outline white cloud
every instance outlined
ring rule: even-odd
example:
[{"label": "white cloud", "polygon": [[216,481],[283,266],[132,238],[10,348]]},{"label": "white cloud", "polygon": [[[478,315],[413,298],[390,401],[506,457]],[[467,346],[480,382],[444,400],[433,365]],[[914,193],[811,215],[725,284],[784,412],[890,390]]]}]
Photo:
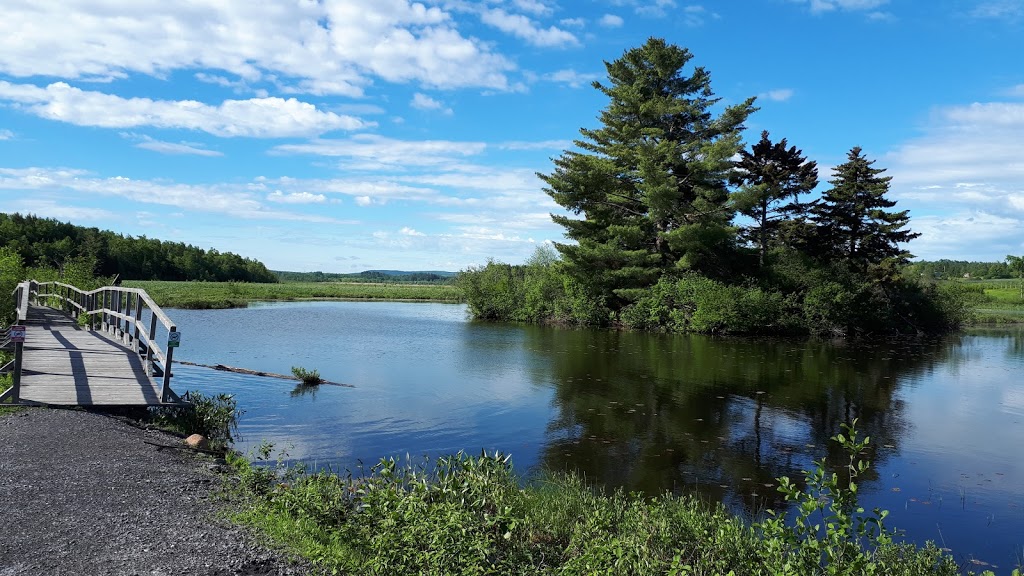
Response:
[{"label": "white cloud", "polygon": [[544,29],[529,18],[520,14],[511,14],[500,8],[484,9],[480,16],[483,22],[507,33],[522,39],[535,46],[544,47],[554,47],[578,45],[579,41],[572,33],[553,26]]},{"label": "white cloud", "polygon": [[1016,20],[1024,16],[1024,3],[1020,0],[995,0],[991,1],[980,2],[969,14],[976,18],[987,19],[1010,20]]},{"label": "white cloud", "polygon": [[558,21],[562,26],[576,28],[580,28],[584,27],[586,23],[585,19],[581,18],[565,18]]},{"label": "white cloud", "polygon": [[354,200],[358,206],[367,206],[372,204],[372,199],[368,196],[355,196]]},{"label": "white cloud", "polygon": [[463,142],[440,140],[410,141],[393,139],[371,134],[359,134],[347,139],[320,139],[301,144],[292,144],[280,145],[272,149],[277,153],[300,154],[309,154],[333,157],[346,157],[350,162],[345,167],[372,170],[384,168],[396,168],[416,166],[440,166],[451,165],[467,157],[482,153],[486,148],[486,144],[478,142]]},{"label": "white cloud", "polygon": [[410,236],[425,236],[425,234],[414,229],[409,227],[404,227],[400,229],[399,233],[403,235]]},{"label": "white cloud", "polygon": [[[483,41],[461,35],[448,11],[409,0],[337,0],[253,3],[248,0],[198,0],[191,2],[123,2],[115,7],[103,0],[79,0],[75,2],[7,2],[0,24],[0,72],[19,77],[50,76],[71,79],[121,79],[134,72],[163,78],[176,70],[202,71],[216,83],[218,75],[230,84],[241,81],[251,85],[275,77],[281,84],[312,93],[360,96],[373,78],[445,88],[474,87],[502,90],[510,88],[506,74],[516,66]],[[541,4],[524,1],[523,6]]]},{"label": "white cloud", "polygon": [[0,80],[0,98],[14,103],[16,108],[42,118],[78,125],[111,128],[153,127],[198,130],[222,137],[288,137],[316,135],[339,129],[352,130],[372,125],[357,118],[319,110],[314,105],[293,99],[271,98],[256,98],[245,100],[226,100],[216,107],[192,100],[178,101],[154,100],[147,98],[126,98],[94,91],[84,91],[62,82],[53,83],[44,88],[29,84],[14,84]]},{"label": "white cloud", "polygon": [[14,132],[10,130],[6,129],[0,129],[0,141],[14,139]]},{"label": "white cloud", "polygon": [[623,18],[619,16],[611,14],[604,14],[599,20],[598,22],[601,26],[609,28],[617,28],[623,26],[624,22]]},{"label": "white cloud", "polygon": [[452,109],[447,107],[441,102],[421,93],[416,92],[409,105],[416,109],[428,111],[433,110],[439,111],[447,115],[451,115],[453,113]]},{"label": "white cloud", "polygon": [[53,218],[64,221],[79,222],[111,222],[123,216],[104,209],[68,205],[66,202],[60,202],[50,199],[26,198],[19,198],[5,201],[4,211],[10,213],[33,214],[40,217]]},{"label": "white cloud", "polygon": [[786,88],[784,89],[777,89],[771,90],[758,94],[758,99],[762,99],[779,102],[788,101],[794,94],[794,90]]},{"label": "white cloud", "polygon": [[803,4],[809,4],[812,13],[821,13],[839,10],[852,11],[858,11],[871,10],[888,3],[890,0],[791,0]]},{"label": "white cloud", "polygon": [[[911,228],[920,228],[923,236],[911,245],[911,250],[920,256],[935,257],[952,257],[939,250],[955,251],[950,243],[953,239],[963,244],[958,253],[989,250],[985,259],[1002,258],[1006,247],[1024,245],[1024,157],[1019,153],[1024,147],[1024,103],[991,102],[949,107],[936,110],[925,134],[900,146],[885,157],[884,163],[889,165],[894,197],[900,200],[900,209],[911,209]],[[999,242],[986,240],[990,230],[1001,231]],[[937,209],[956,214],[952,216],[936,216]]]},{"label": "white cloud", "polygon": [[176,143],[157,140],[145,135],[141,135],[132,133],[122,133],[123,137],[138,141],[135,145],[135,147],[149,150],[164,154],[177,155],[195,155],[211,157],[218,157],[223,156],[223,153],[205,148],[203,145],[191,142],[180,142]]},{"label": "white cloud", "polygon": [[702,26],[708,18],[717,19],[721,17],[716,13],[708,11],[703,5],[687,5],[681,12],[682,19],[685,24],[691,27],[695,27]]},{"label": "white cloud", "polygon": [[98,177],[81,170],[32,167],[16,169],[0,167],[0,190],[58,194],[71,194],[76,198],[82,194],[93,196],[114,196],[141,203],[178,207],[199,212],[218,213],[246,219],[261,219],[343,224],[348,222],[323,216],[280,211],[266,208],[246,186],[234,184],[200,185],[148,180],[138,180],[120,176],[108,177]]},{"label": "white cloud", "polygon": [[601,77],[601,75],[592,73],[581,73],[571,69],[563,69],[544,75],[544,79],[553,82],[565,84],[574,88],[578,88],[584,85],[589,85],[595,80]]},{"label": "white cloud", "polygon": [[513,0],[513,4],[522,11],[531,13],[540,16],[550,15],[553,11],[551,7],[538,0]]},{"label": "white cloud", "polygon": [[267,195],[267,200],[272,202],[290,204],[300,204],[323,203],[327,200],[326,196],[322,194],[314,194],[307,192],[282,193],[279,189]]}]

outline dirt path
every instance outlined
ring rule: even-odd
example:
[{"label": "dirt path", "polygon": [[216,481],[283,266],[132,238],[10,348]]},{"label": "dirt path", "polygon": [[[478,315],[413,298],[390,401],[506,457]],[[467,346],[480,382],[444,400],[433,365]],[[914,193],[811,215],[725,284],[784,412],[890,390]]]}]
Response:
[{"label": "dirt path", "polygon": [[115,418],[81,411],[49,409],[29,409],[0,417],[0,518],[0,576],[27,575],[278,575],[307,574],[306,568],[292,565],[280,555],[256,543],[247,532],[217,517],[218,500],[213,494],[222,480],[211,471],[214,463],[180,450],[161,449],[144,441],[173,444],[181,440],[159,432],[135,428]]}]

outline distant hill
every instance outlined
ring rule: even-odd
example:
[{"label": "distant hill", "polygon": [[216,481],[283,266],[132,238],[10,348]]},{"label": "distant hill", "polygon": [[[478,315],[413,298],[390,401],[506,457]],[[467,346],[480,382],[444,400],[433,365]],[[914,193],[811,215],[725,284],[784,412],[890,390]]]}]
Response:
[{"label": "distant hill", "polygon": [[327,273],[319,271],[309,272],[272,271],[281,281],[288,282],[377,282],[400,283],[449,284],[458,273],[445,271],[411,271],[389,270],[368,270],[363,272],[353,273]]}]

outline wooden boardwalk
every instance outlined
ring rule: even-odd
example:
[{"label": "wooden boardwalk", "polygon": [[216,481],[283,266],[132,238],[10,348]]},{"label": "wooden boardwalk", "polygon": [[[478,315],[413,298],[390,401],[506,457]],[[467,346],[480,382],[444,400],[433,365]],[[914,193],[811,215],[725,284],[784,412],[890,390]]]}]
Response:
[{"label": "wooden boardwalk", "polygon": [[[6,348],[15,350],[15,360],[0,369],[14,374],[12,387],[0,396],[0,403],[84,406],[149,406],[182,402],[169,386],[172,355],[179,336],[173,323],[143,290],[110,286],[87,292],[63,283],[25,281],[15,291],[18,325],[6,333]],[[157,341],[157,327],[163,323],[168,343],[163,347]],[[78,317],[84,318],[87,326],[79,326]]]},{"label": "wooden boardwalk", "polygon": [[20,397],[24,401],[56,405],[160,405],[160,387],[147,375],[145,363],[135,351],[99,331],[89,331],[60,311],[40,306],[30,306],[26,324],[27,330],[22,369]]}]

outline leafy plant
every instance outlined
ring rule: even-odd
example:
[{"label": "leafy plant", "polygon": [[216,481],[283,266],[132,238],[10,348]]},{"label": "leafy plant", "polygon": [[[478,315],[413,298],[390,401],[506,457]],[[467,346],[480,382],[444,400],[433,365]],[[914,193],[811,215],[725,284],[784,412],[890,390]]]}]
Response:
[{"label": "leafy plant", "polygon": [[314,369],[308,370],[302,367],[294,366],[291,369],[292,374],[306,386],[317,385],[323,382],[323,381],[318,371]]},{"label": "leafy plant", "polygon": [[200,434],[206,437],[214,450],[226,450],[238,437],[238,418],[244,411],[237,409],[237,402],[232,395],[224,394],[208,396],[196,391],[186,392],[187,404],[162,406],[151,408],[151,418],[156,424],[184,434]]}]

